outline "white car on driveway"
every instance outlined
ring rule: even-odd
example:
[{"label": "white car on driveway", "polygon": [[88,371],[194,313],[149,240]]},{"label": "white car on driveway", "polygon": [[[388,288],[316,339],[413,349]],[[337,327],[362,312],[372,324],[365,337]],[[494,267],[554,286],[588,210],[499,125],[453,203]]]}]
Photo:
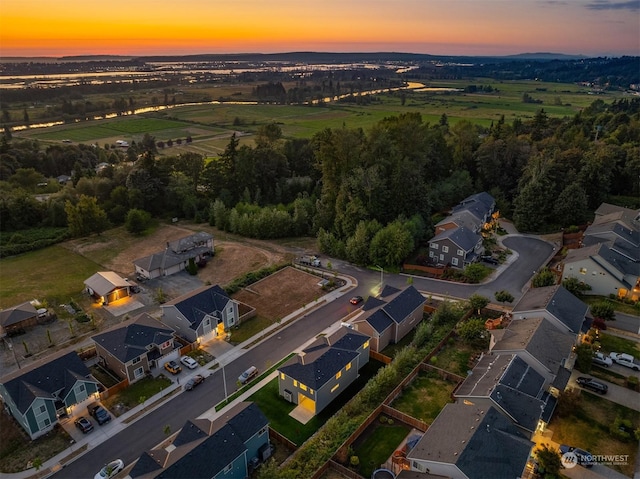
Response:
[{"label": "white car on driveway", "polygon": [[189,356],[182,356],[180,360],[181,363],[185,366],[190,369],[194,369],[198,367],[199,364],[191,357]]},{"label": "white car on driveway", "polygon": [[625,353],[620,353],[612,352],[608,355],[614,362],[621,365],[632,369],[640,372],[640,362],[633,356],[629,354]]},{"label": "white car on driveway", "polygon": [[94,479],[109,479],[113,477],[121,471],[122,471],[124,467],[124,462],[120,459],[112,461],[105,465],[94,477]]},{"label": "white car on driveway", "polygon": [[604,354],[600,352],[596,352],[593,357],[592,360],[593,363],[604,367],[608,367],[612,365],[613,363],[612,359]]}]

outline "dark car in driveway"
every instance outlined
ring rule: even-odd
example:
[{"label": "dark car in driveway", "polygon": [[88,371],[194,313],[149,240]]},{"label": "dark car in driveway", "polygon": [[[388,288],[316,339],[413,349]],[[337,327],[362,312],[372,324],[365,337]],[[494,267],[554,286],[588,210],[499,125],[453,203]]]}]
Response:
[{"label": "dark car in driveway", "polygon": [[111,421],[111,416],[102,406],[98,405],[89,405],[88,410],[89,414],[97,421],[100,426],[107,422]]},{"label": "dark car in driveway", "polygon": [[591,468],[595,463],[593,460],[592,454],[587,451],[583,449],[566,445],[559,445],[560,452],[563,456],[563,461],[572,461],[575,455],[575,461],[578,464],[588,468]]},{"label": "dark car in driveway", "polygon": [[498,265],[499,263],[499,261],[495,258],[493,256],[487,255],[483,255],[485,256],[480,256],[480,260],[483,262],[494,265]]},{"label": "dark car in driveway", "polygon": [[580,386],[584,388],[603,395],[609,390],[607,385],[592,378],[586,377],[579,377],[575,380]]},{"label": "dark car in driveway", "polygon": [[85,434],[93,430],[93,424],[86,418],[82,416],[79,416],[74,422],[75,426],[82,432]]}]

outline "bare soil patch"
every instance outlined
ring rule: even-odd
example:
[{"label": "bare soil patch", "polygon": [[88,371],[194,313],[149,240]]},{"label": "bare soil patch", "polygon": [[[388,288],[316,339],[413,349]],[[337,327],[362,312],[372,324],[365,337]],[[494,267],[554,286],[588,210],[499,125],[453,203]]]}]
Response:
[{"label": "bare soil patch", "polygon": [[302,307],[313,303],[325,293],[318,284],[320,280],[318,277],[292,267],[287,267],[268,277],[236,293],[233,298],[255,308],[258,316],[274,321],[282,318]]}]

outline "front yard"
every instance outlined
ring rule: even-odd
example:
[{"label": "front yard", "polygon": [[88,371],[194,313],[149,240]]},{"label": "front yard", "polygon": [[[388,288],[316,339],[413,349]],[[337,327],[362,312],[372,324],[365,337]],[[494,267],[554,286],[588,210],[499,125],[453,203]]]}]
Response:
[{"label": "front yard", "polygon": [[278,378],[274,379],[250,397],[249,400],[254,401],[269,420],[271,429],[272,428],[299,446],[304,442],[323,425],[332,416],[346,404],[377,372],[384,365],[378,361],[370,360],[360,371],[360,376],[347,388],[326,408],[304,425],[288,415],[297,405],[288,402],[278,394]]},{"label": "front yard", "polygon": [[126,388],[114,394],[108,398],[102,401],[103,405],[116,416],[120,416],[126,412],[144,402],[153,396],[171,385],[172,381],[163,375],[161,375],[155,378],[151,377],[146,377],[132,384]]},{"label": "front yard", "polygon": [[[553,441],[559,443],[583,448],[593,454],[604,455],[629,455],[627,465],[613,465],[612,468],[630,477],[633,475],[635,461],[638,450],[638,441],[633,438],[624,440],[618,436],[620,431],[616,425],[616,420],[625,419],[630,421],[632,431],[640,427],[640,412],[622,406],[590,393],[582,392],[577,403],[569,415],[562,417],[556,412],[548,428],[553,431]],[[616,432],[615,436],[612,431]]]},{"label": "front yard", "polygon": [[422,371],[413,381],[391,405],[393,407],[406,414],[430,424],[434,421],[436,417],[447,403],[452,402],[451,396],[456,384],[442,379],[434,372],[423,373]]}]

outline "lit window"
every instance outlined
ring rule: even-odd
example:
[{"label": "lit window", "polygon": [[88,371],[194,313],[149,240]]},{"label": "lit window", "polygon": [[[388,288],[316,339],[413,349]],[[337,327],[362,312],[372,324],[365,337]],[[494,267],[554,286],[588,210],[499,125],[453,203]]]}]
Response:
[{"label": "lit window", "polygon": [[443,244],[442,251],[443,253],[447,253],[448,251],[448,246],[444,245]]},{"label": "lit window", "polygon": [[346,365],[346,369],[347,371],[351,369],[351,363],[349,363]]},{"label": "lit window", "polygon": [[336,379],[339,379],[341,377],[342,373],[340,370],[336,375]]},{"label": "lit window", "polygon": [[585,268],[580,268],[580,274],[584,274],[583,275],[587,273],[587,269]]},{"label": "lit window", "polygon": [[368,340],[364,343],[363,348],[364,349],[365,349],[369,347],[369,342]]},{"label": "lit window", "polygon": [[296,380],[293,381],[293,386],[296,387],[298,387],[298,381]]},{"label": "lit window", "polygon": [[301,383],[300,384],[300,389],[306,391],[307,391],[307,386]]},{"label": "lit window", "polygon": [[314,393],[314,390],[310,388],[309,389],[309,393],[312,394]]},{"label": "lit window", "polygon": [[331,389],[331,393],[332,393],[339,388],[339,384],[337,384]]},{"label": "lit window", "polygon": [[284,373],[280,373],[280,379],[284,380],[285,378],[285,377]]}]

